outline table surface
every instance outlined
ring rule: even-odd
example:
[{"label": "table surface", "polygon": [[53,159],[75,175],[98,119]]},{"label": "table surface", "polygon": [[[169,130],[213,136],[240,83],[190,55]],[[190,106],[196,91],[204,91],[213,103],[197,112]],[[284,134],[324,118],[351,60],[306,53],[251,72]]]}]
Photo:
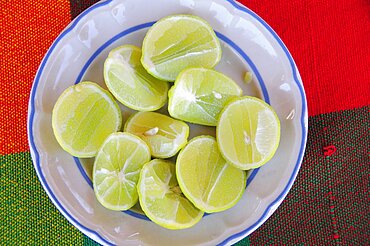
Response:
[{"label": "table surface", "polygon": [[[242,0],[241,2],[258,14],[276,31],[291,52],[301,74],[307,96],[309,112],[309,129],[306,153],[296,181],[284,202],[266,223],[248,237],[241,241],[237,245],[285,244],[290,245],[303,244],[326,245],[370,245],[369,210],[369,158],[370,46],[370,0],[336,0],[320,1],[298,0],[280,1],[262,0]],[[6,245],[18,245],[26,243],[32,245],[95,245],[94,241],[85,236],[70,224],[53,205],[42,188],[34,170],[28,147],[26,124],[29,93],[38,66],[51,43],[65,26],[81,12],[97,1],[87,0],[32,0],[21,1],[9,0],[0,2],[0,77],[2,84],[0,95],[0,187],[1,202],[0,243]]]}]

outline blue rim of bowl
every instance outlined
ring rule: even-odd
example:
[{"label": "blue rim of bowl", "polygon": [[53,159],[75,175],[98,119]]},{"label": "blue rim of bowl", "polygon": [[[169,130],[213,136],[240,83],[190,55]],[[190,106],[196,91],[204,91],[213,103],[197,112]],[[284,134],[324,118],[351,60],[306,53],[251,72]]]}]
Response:
[{"label": "blue rim of bowl", "polygon": [[[83,77],[93,61],[108,47],[112,44],[125,36],[137,31],[147,28],[151,27],[155,22],[150,22],[141,24],[127,29],[117,34],[100,46],[92,55],[86,62],[80,72],[76,79],[74,84],[77,84],[83,81]],[[239,47],[231,40],[224,35],[218,32],[216,32],[217,37],[227,44],[232,48],[243,58],[250,68],[255,76],[258,82],[263,95],[264,101],[270,103],[269,96],[264,82],[256,66],[244,51]],[[74,160],[81,174],[89,186],[93,189],[93,184],[90,178],[82,164],[79,158],[73,157]],[[132,210],[127,210],[122,212],[138,218],[150,221],[148,217],[140,213],[138,213]],[[250,184],[258,172],[260,168],[256,168],[249,173],[246,185],[246,187]],[[205,217],[211,214],[205,213]]]},{"label": "blue rim of bowl", "polygon": [[[29,141],[31,154],[37,174],[44,189],[54,204],[71,223],[83,232],[94,239],[108,245],[114,245],[102,236],[98,232],[84,226],[67,211],[58,200],[47,183],[42,171],[40,164],[40,157],[35,144],[33,136],[33,127],[35,111],[35,96],[37,87],[44,68],[52,52],[65,35],[72,31],[82,18],[95,9],[108,4],[114,0],[106,0],[93,5],[83,12],[76,18],[71,23],[55,40],[44,57],[36,74],[34,82],[31,90],[29,103],[28,130]],[[270,210],[274,208],[282,201],[289,191],[299,171],[305,150],[307,136],[307,132],[305,120],[307,117],[307,106],[305,94],[303,86],[298,77],[298,72],[296,66],[292,57],[288,50],[282,41],[269,25],[260,17],[252,11],[244,6],[241,5],[234,0],[225,0],[228,2],[235,8],[252,16],[268,30],[282,48],[288,59],[292,69],[294,80],[299,90],[302,102],[302,111],[300,121],[302,129],[302,135],[299,153],[294,169],[289,179],[287,184],[283,190],[273,202],[269,204],[262,215],[254,224],[243,230],[230,236],[220,243],[219,245],[223,245],[240,240],[251,233],[271,215]]]}]

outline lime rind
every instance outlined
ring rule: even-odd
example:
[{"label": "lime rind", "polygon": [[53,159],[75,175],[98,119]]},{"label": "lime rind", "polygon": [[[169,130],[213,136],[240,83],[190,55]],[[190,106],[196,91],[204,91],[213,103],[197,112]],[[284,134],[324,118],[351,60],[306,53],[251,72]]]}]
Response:
[{"label": "lime rind", "polygon": [[118,132],[108,136],[104,142],[95,159],[93,169],[93,187],[97,200],[106,208],[117,211],[128,210],[136,204],[138,200],[138,195],[136,187],[142,166],[146,163],[150,161],[150,150],[146,143],[141,139],[133,134]]},{"label": "lime rind", "polygon": [[200,221],[204,213],[195,207],[182,193],[178,186],[176,176],[175,165],[168,161],[157,159],[155,159],[145,164],[140,173],[140,176],[137,187],[139,196],[139,201],[142,209],[146,215],[150,219],[155,223],[165,228],[173,230],[185,229],[193,226]]},{"label": "lime rind", "polygon": [[[148,31],[144,38],[143,42],[142,47],[143,54],[141,58],[141,62],[144,68],[153,76],[161,80],[167,81],[171,82],[175,80],[177,76],[182,70],[192,66],[196,66],[203,67],[212,68],[218,64],[221,59],[222,55],[222,51],[220,43],[214,31],[207,21],[197,16],[182,14],[178,15],[171,15],[161,19],[154,24]],[[177,66],[176,70],[178,71],[173,74],[175,75],[162,74],[156,69],[155,65],[151,59],[147,54],[148,46],[155,39],[150,35],[154,35],[151,33],[158,30],[155,29],[160,28],[160,25],[168,24],[171,20],[172,19],[185,19],[194,21],[204,27],[207,31],[210,36],[215,47],[214,48],[216,51],[216,56],[214,60],[207,66],[200,61],[205,59],[203,58],[199,59],[196,61],[189,62],[189,64],[184,66]],[[179,30],[180,33],[184,30]],[[196,38],[199,39],[199,37]]]},{"label": "lime rind", "polygon": [[[179,153],[176,163],[176,173],[179,185],[185,196],[199,209],[208,213],[220,212],[228,209],[234,206],[241,198],[244,192],[246,185],[246,172],[228,164],[222,157],[219,151],[215,138],[207,135],[202,135],[196,137],[189,141],[188,145]],[[197,156],[194,150],[200,151]]]},{"label": "lime rind", "polygon": [[[280,141],[280,121],[274,109],[268,104],[264,101],[258,98],[250,96],[246,96],[237,98],[230,101],[224,108],[221,112],[219,120],[216,129],[217,142],[221,153],[225,160],[230,164],[238,168],[243,170],[247,170],[254,169],[260,167],[270,161],[275,154],[278,148]],[[227,115],[227,112],[231,106],[241,103],[247,100],[257,105],[263,109],[265,115],[268,119],[261,120],[260,116],[258,118],[260,122],[255,123],[260,125],[261,121],[264,124],[272,124],[271,129],[274,130],[272,136],[267,135],[262,132],[256,134],[256,135],[260,134],[259,139],[255,145],[261,160],[254,162],[242,162],[231,157],[230,151],[225,149],[231,146],[226,144],[224,144],[226,139],[228,139],[234,135],[243,136],[244,132],[240,132],[236,133],[234,128],[233,134],[222,134],[223,130],[221,124],[223,124],[224,120],[230,119],[229,115]],[[273,138],[274,138],[273,144],[266,147],[263,146],[267,140]],[[241,148],[243,141],[251,141],[250,136],[244,136],[248,138],[240,142],[239,142],[238,146]],[[237,152],[234,152],[233,157],[238,156]],[[239,117],[244,117],[239,114],[238,118]]]},{"label": "lime rind", "polygon": [[[167,93],[170,85],[167,82],[159,80],[151,75],[145,70],[140,61],[141,53],[141,49],[133,45],[124,45],[116,48],[111,51],[104,63],[104,80],[109,90],[119,102],[132,109],[140,111],[154,111],[164,106],[167,101]],[[141,89],[139,93],[138,89]]]},{"label": "lime rind", "polygon": [[[52,128],[57,141],[65,151],[76,157],[83,158],[95,157],[101,145],[107,136],[111,133],[120,130],[122,122],[122,114],[118,105],[112,95],[97,84],[89,81],[84,81],[75,85],[68,87],[59,97],[53,108],[52,117]],[[116,123],[111,130],[102,136],[89,136],[90,140],[94,142],[94,146],[87,146],[82,150],[78,150],[73,146],[73,142],[68,144],[66,140],[61,134],[67,130],[65,125],[66,123],[61,124],[58,119],[60,118],[64,120],[67,118],[70,120],[75,118],[75,114],[71,107],[81,105],[82,101],[76,104],[76,101],[68,103],[68,97],[76,96],[75,94],[80,94],[85,92],[88,93],[95,93],[102,98],[99,100],[104,100],[109,105],[112,114],[108,117],[104,115],[100,118],[110,119],[110,122],[114,122]],[[80,123],[76,122],[76,129],[67,128],[74,131],[71,136],[82,131],[77,128],[81,127]],[[93,112],[89,110],[83,110],[85,115],[84,119],[88,118],[89,114]],[[69,116],[67,117],[64,112],[62,116],[59,115],[60,111],[69,111]],[[66,107],[64,110],[60,107]]]}]

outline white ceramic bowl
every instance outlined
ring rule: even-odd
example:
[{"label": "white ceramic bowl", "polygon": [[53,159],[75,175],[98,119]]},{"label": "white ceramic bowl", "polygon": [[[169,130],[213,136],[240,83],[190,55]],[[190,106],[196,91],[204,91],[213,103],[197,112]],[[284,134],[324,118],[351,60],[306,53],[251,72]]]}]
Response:
[{"label": "white ceramic bowl", "polygon": [[[151,0],[107,0],[95,4],[76,18],[56,39],[43,59],[34,81],[29,102],[28,131],[31,154],[37,174],[45,190],[54,204],[71,223],[88,236],[104,245],[210,245],[235,243],[251,233],[269,218],[283,200],[293,183],[300,167],[305,147],[307,135],[307,110],[304,89],[296,66],[286,47],[272,29],[252,11],[232,0]],[[54,138],[51,125],[51,111],[58,97],[67,87],[84,80],[94,81],[103,86],[103,63],[109,51],[113,48],[123,44],[132,44],[140,46],[147,29],[158,19],[173,14],[191,14],[200,16],[209,22],[222,42],[223,54],[222,60],[216,69],[228,75],[241,85],[246,95],[253,95],[262,98],[273,106],[281,121],[281,142],[276,154],[271,161],[262,167],[249,173],[248,183],[245,194],[237,205],[226,211],[206,216],[196,225],[190,229],[175,231],[164,229],[151,222],[144,216],[131,211],[127,212],[116,212],[105,209],[96,200],[89,177],[92,163],[91,159],[81,161],[64,152]],[[213,128],[192,127],[191,136],[201,133],[213,134]],[[253,80],[248,85],[242,81],[245,71],[253,72]],[[125,120],[132,111],[122,107]]]}]

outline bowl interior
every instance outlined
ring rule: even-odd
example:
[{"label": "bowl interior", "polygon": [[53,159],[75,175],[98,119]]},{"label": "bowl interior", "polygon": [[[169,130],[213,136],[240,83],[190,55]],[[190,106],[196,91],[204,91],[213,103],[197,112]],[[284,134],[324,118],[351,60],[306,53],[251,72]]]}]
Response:
[{"label": "bowl interior", "polygon": [[[307,123],[307,113],[303,88],[298,72],[288,51],[270,27],[251,11],[230,0],[174,1],[156,0],[158,1],[128,0],[124,2],[118,1],[105,1],[98,3],[78,17],[57,39],[47,53],[37,73],[31,93],[29,108],[28,128],[31,153],[38,176],[50,198],[65,217],[88,236],[103,244],[143,244],[180,245],[199,244],[210,245],[235,242],[252,232],[268,218],[282,201],[292,184],[298,172],[305,147]],[[281,143],[274,158],[260,169],[250,172],[246,191],[239,203],[231,209],[204,217],[200,223],[189,229],[178,231],[172,231],[162,228],[147,220],[130,213],[114,212],[103,208],[95,198],[90,179],[92,159],[77,160],[62,150],[54,138],[51,126],[52,109],[59,95],[69,86],[84,80],[93,81],[106,88],[103,79],[103,63],[110,50],[124,44],[140,45],[147,30],[158,18],[177,13],[195,14],[207,20],[215,30],[222,44],[223,53],[221,61],[216,68],[236,81],[242,88],[245,94],[259,97],[270,103],[277,112],[281,123]],[[215,135],[214,127],[204,127],[191,124],[190,138],[200,134]],[[134,112],[121,105],[125,121]],[[246,72],[251,72],[253,76],[250,83],[245,83],[243,79]],[[165,106],[160,112],[166,113]]]}]

